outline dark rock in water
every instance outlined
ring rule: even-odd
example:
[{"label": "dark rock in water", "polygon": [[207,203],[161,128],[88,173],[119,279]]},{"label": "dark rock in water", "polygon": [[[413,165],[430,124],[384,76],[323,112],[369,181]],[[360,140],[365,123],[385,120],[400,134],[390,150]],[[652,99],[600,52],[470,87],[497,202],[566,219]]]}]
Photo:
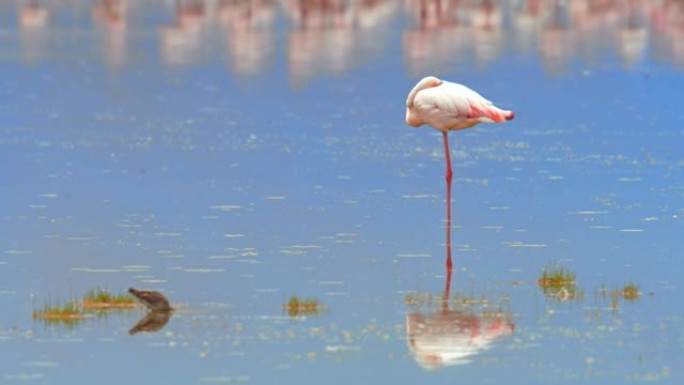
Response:
[{"label": "dark rock in water", "polygon": [[148,308],[149,310],[154,311],[169,311],[173,310],[170,306],[168,301],[165,296],[160,293],[155,291],[151,291],[137,290],[133,288],[129,288],[129,293]]}]

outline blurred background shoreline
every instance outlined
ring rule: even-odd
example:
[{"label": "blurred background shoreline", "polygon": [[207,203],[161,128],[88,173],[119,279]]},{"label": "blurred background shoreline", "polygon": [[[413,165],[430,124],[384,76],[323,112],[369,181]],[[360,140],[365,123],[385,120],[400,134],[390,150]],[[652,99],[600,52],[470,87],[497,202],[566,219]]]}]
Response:
[{"label": "blurred background shoreline", "polygon": [[156,55],[161,66],[173,67],[197,66],[208,59],[225,61],[230,72],[237,77],[249,77],[262,74],[278,60],[284,59],[291,84],[296,88],[306,84],[310,78],[321,75],[345,73],[365,58],[381,54],[393,33],[400,29],[402,57],[411,76],[443,71],[464,62],[473,62],[480,68],[511,54],[531,56],[542,64],[549,75],[564,75],[576,59],[598,67],[605,60],[618,59],[624,69],[634,69],[647,58],[680,69],[684,67],[684,2],[660,0],[601,1],[575,0],[482,1],[302,0],[196,0],[184,1],[74,0],[60,1],[40,0],[10,1],[2,0],[0,7],[0,63],[21,61],[30,64],[73,59],[83,46],[72,41],[91,39],[89,54],[98,57],[112,71],[134,67],[143,55]]}]

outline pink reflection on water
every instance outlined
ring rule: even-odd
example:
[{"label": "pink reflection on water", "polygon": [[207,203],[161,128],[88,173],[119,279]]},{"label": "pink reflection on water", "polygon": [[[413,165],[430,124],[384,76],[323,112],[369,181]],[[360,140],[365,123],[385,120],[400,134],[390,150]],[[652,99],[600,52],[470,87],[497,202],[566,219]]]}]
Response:
[{"label": "pink reflection on water", "polygon": [[662,1],[662,7],[654,7],[651,17],[652,23],[656,26],[657,38],[655,46],[656,56],[663,61],[670,61],[679,67],[684,67],[684,2],[675,0]]},{"label": "pink reflection on water", "polygon": [[199,0],[192,0],[188,1],[178,1],[176,6],[174,23],[160,27],[160,46],[163,59],[165,63],[172,65],[188,64],[198,62],[201,56],[203,41],[205,37],[205,25],[207,21],[207,16],[204,2]]},{"label": "pink reflection on water", "polygon": [[303,87],[312,78],[323,75],[336,75],[346,72],[370,54],[378,50],[378,41],[382,41],[397,4],[394,0],[366,0],[355,2],[340,0],[318,0],[314,1],[290,0],[281,3],[290,23],[287,34],[287,63],[291,82],[295,88]]},{"label": "pink reflection on water", "polygon": [[414,22],[416,27],[404,29],[402,38],[405,60],[412,73],[416,76],[420,76],[426,73],[438,72],[451,66],[454,61],[464,61],[468,55],[468,50],[474,38],[470,29],[466,26],[460,5],[461,1],[408,0],[404,3],[406,11]]},{"label": "pink reflection on water", "polygon": [[448,310],[430,314],[412,313],[407,316],[407,340],[410,351],[420,366],[427,369],[437,369],[443,367],[469,363],[473,357],[491,348],[494,343],[513,334],[515,326],[500,316],[484,316],[462,310]]},{"label": "pink reflection on water", "polygon": [[259,74],[265,69],[272,54],[275,50],[276,42],[276,37],[274,29],[274,23],[276,16],[276,6],[274,1],[268,0],[225,0],[220,2],[217,12],[219,22],[226,36],[226,46],[229,56],[230,67],[238,76],[246,76]]},{"label": "pink reflection on water", "polygon": [[291,0],[283,3],[286,12],[291,23],[287,39],[287,63],[292,84],[297,88],[306,84],[311,77],[325,72],[340,73],[350,68],[354,58],[355,40],[352,8],[344,1],[328,1],[324,0],[316,1]]},{"label": "pink reflection on water", "polygon": [[[477,355],[492,348],[496,342],[500,341],[514,334],[515,326],[509,315],[498,312],[486,312],[477,306],[474,301],[466,301],[465,298],[455,301],[450,301],[452,272],[447,270],[445,280],[445,288],[439,308],[430,312],[412,312],[407,315],[406,320],[407,343],[411,353],[419,365],[426,369],[434,370],[448,366],[467,364]],[[476,302],[486,302],[485,298],[479,298]]]},{"label": "pink reflection on water", "polygon": [[29,1],[21,7],[18,13],[18,21],[20,38],[21,54],[23,60],[30,63],[35,62],[43,58],[46,54],[48,38],[48,31],[47,33],[49,18],[50,14],[48,8],[36,1]]},{"label": "pink reflection on water", "polygon": [[558,0],[551,5],[549,13],[541,28],[539,39],[539,52],[546,69],[553,74],[560,74],[565,73],[574,56],[576,47],[575,35],[573,32],[569,10],[564,6]]},{"label": "pink reflection on water", "polygon": [[104,29],[105,33],[106,61],[110,68],[117,69],[124,67],[127,60],[127,22],[128,4],[127,0],[103,0],[93,5],[91,11],[93,20],[101,25]]},{"label": "pink reflection on water", "polygon": [[407,0],[405,9],[415,24],[413,28],[407,28],[403,34],[403,43],[405,56],[412,73],[417,75],[448,70],[456,63],[473,61],[479,65],[484,65],[495,60],[500,54],[505,46],[503,25],[504,11],[499,2],[487,0],[482,2],[421,0]]}]

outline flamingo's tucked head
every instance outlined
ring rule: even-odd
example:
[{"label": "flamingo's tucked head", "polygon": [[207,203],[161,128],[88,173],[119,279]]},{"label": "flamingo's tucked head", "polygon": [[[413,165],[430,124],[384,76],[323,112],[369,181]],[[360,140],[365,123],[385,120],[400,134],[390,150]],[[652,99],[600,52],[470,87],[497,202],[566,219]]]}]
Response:
[{"label": "flamingo's tucked head", "polygon": [[410,92],[407,98],[406,103],[406,123],[412,126],[417,127],[425,123],[414,115],[416,114],[411,112],[414,105],[414,100],[418,93],[422,90],[434,87],[441,85],[443,81],[433,76],[427,76],[420,80],[413,88]]},{"label": "flamingo's tucked head", "polygon": [[435,87],[441,85],[443,81],[433,76],[427,76],[420,80],[413,88],[410,92],[407,98],[406,104],[407,108],[413,108],[413,102],[418,92],[424,89]]}]

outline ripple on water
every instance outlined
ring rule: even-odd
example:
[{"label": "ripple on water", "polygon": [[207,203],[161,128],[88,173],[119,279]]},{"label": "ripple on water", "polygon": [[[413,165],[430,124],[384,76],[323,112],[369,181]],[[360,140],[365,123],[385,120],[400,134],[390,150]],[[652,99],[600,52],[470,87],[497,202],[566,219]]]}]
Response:
[{"label": "ripple on water", "polygon": [[189,273],[218,273],[225,272],[225,269],[221,268],[181,268],[181,271]]},{"label": "ripple on water", "polygon": [[249,382],[251,379],[251,377],[244,375],[239,375],[237,376],[230,376],[208,377],[202,377],[197,380],[201,383],[240,383]]},{"label": "ripple on water", "polygon": [[233,259],[236,257],[233,255],[212,255],[207,257],[208,259],[215,260]]},{"label": "ripple on water", "polygon": [[243,206],[239,205],[229,204],[225,204],[223,205],[216,205],[210,206],[210,209],[215,210],[223,211],[224,212],[228,212],[238,210],[243,208]]},{"label": "ripple on water", "polygon": [[4,254],[17,255],[21,255],[32,254],[32,251],[28,250],[22,250],[10,249],[8,250],[4,250]]},{"label": "ripple on water", "polygon": [[232,239],[237,238],[241,238],[245,237],[245,234],[237,233],[226,233],[228,234],[224,234],[224,238],[228,238]]},{"label": "ripple on water", "polygon": [[510,247],[523,248],[544,248],[548,246],[545,244],[541,244],[527,243],[520,241],[507,241],[502,243]]},{"label": "ripple on water", "polygon": [[433,256],[431,254],[421,253],[399,253],[401,254],[397,254],[397,258],[429,258]]},{"label": "ripple on water", "polygon": [[179,237],[183,235],[182,233],[178,232],[158,232],[154,234],[156,235],[155,236],[162,238],[175,237]]},{"label": "ripple on water", "polygon": [[275,201],[285,200],[287,198],[284,196],[267,196],[262,199],[266,200]]},{"label": "ripple on water", "polygon": [[431,194],[404,194],[400,196],[405,199],[432,199],[437,198],[437,195]]},{"label": "ripple on water", "polygon": [[101,268],[79,267],[72,267],[71,270],[74,271],[90,273],[117,273],[122,271],[123,270],[111,268]]},{"label": "ripple on water", "polygon": [[60,366],[59,362],[53,361],[27,361],[20,364],[23,366],[41,368],[56,368]]}]

